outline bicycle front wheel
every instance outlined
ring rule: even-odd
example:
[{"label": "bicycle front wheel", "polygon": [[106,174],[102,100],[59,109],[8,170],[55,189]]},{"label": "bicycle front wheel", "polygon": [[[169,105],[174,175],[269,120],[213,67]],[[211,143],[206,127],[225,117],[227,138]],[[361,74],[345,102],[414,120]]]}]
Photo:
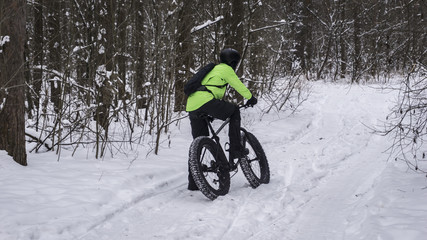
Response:
[{"label": "bicycle front wheel", "polygon": [[190,147],[189,160],[190,171],[197,186],[202,193],[208,198],[212,200],[216,199],[218,196],[227,194],[230,187],[230,175],[227,161],[223,153],[215,142],[211,138],[204,136],[200,136],[193,141]]},{"label": "bicycle front wheel", "polygon": [[243,146],[249,150],[249,154],[244,158],[240,159],[240,165],[243,172],[246,178],[252,187],[255,188],[261,184],[265,184],[269,183],[270,179],[270,172],[268,162],[264,151],[261,145],[258,140],[253,134],[243,129],[242,128],[241,135]]}]

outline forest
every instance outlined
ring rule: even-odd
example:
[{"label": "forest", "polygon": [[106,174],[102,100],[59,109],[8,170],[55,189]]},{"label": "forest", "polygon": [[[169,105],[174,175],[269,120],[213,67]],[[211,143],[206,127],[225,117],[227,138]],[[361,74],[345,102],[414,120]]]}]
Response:
[{"label": "forest", "polygon": [[[272,0],[190,0],[56,0],[1,0],[0,5],[0,149],[5,150],[23,165],[27,165],[26,152],[56,151],[59,156],[62,147],[76,150],[80,147],[93,148],[96,158],[144,143],[148,139],[153,142],[153,152],[158,153],[160,135],[167,134],[170,124],[179,124],[180,119],[186,117],[183,85],[200,68],[210,62],[218,62],[219,52],[228,46],[237,50],[243,55],[237,70],[238,76],[267,107],[263,111],[295,111],[307,97],[307,82],[320,80],[334,82],[346,81],[352,84],[387,83],[391,76],[402,75],[402,104],[394,108],[387,134],[396,134],[396,149],[401,152],[406,146],[418,157],[419,144],[427,136],[426,63],[427,29],[426,19],[427,3],[422,0],[363,0],[359,1],[331,0],[302,0],[298,1]],[[36,141],[33,149],[25,149],[25,141]],[[237,102],[243,100],[236,95]]]}]

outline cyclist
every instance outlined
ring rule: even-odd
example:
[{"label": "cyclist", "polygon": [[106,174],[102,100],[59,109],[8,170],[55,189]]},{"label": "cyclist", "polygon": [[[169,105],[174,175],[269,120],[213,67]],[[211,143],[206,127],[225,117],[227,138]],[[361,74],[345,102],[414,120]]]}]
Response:
[{"label": "cyclist", "polygon": [[[258,101],[239,79],[235,72],[237,66],[241,58],[239,52],[233,49],[228,48],[221,51],[220,56],[221,63],[217,65],[203,78],[202,83],[205,89],[192,93],[188,98],[186,108],[189,115],[193,139],[202,136],[209,136],[209,131],[205,120],[199,118],[200,114],[205,113],[217,119],[225,120],[230,117],[229,130],[229,139],[230,143],[229,156],[230,161],[234,163],[234,159],[244,157],[245,153],[245,149],[240,142],[240,123],[241,119],[240,114],[239,107],[232,103],[222,100],[226,91],[227,84],[233,88],[247,100],[247,105],[255,105]],[[188,190],[199,190],[189,172],[189,179]]]}]

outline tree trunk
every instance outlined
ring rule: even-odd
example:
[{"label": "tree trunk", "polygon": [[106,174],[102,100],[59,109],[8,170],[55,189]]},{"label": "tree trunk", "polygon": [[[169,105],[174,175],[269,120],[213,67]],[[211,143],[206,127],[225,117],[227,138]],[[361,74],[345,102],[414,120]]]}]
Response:
[{"label": "tree trunk", "polygon": [[119,98],[124,101],[127,97],[125,87],[127,83],[126,80],[126,57],[125,55],[127,42],[127,38],[126,29],[129,24],[126,16],[127,14],[126,2],[120,1],[116,4],[118,4],[117,17],[117,45],[116,49],[117,53],[117,59],[116,59],[118,67],[119,83]]},{"label": "tree trunk", "polygon": [[144,33],[145,29],[144,24],[145,21],[144,16],[144,4],[140,1],[134,1],[135,17],[135,21],[134,42],[135,49],[134,53],[137,55],[133,58],[137,59],[135,66],[135,93],[137,101],[137,109],[148,108],[148,96],[145,90],[147,87],[143,86],[146,82],[145,63],[146,63],[145,46],[145,38]]},{"label": "tree trunk", "polygon": [[34,8],[35,21],[34,22],[34,65],[39,66],[34,70],[33,79],[33,83],[32,85],[35,93],[34,98],[34,106],[36,113],[36,129],[38,132],[39,118],[40,94],[41,90],[43,73],[43,60],[44,56],[43,49],[44,42],[43,37],[44,39],[43,30],[43,0],[38,0]]},{"label": "tree trunk", "polygon": [[[229,31],[226,33],[225,48],[232,48],[236,50],[241,54],[243,54],[243,49],[244,45],[243,43],[244,37],[243,35],[244,31],[243,27],[244,15],[245,9],[244,8],[243,1],[239,0],[233,0],[231,3],[231,16],[228,16],[229,19],[226,19],[226,23],[228,21],[231,23]],[[236,69],[238,77],[243,74],[242,62],[243,64],[243,58],[238,69]]]},{"label": "tree trunk", "polygon": [[361,64],[361,42],[360,38],[361,28],[360,18],[359,13],[360,15],[360,10],[359,3],[354,1],[352,9],[353,15],[353,22],[354,20],[353,27],[353,40],[354,46],[353,61],[353,65],[352,82],[358,82],[359,80]]},{"label": "tree trunk", "polygon": [[[243,34],[244,32],[243,25],[245,9],[244,8],[243,1],[239,0],[234,0],[230,2],[231,6],[231,14],[226,17],[225,22],[227,23],[231,23],[230,25],[225,27],[226,35],[225,44],[225,48],[232,48],[236,50],[243,56],[244,38]],[[242,58],[236,71],[236,73],[240,78],[243,74],[243,60]],[[232,90],[231,95],[235,96],[234,98],[237,99],[237,102],[243,102],[243,97],[239,94]]]},{"label": "tree trunk", "polygon": [[308,71],[310,67],[309,60],[311,57],[312,45],[310,40],[311,30],[312,19],[310,11],[311,5],[311,0],[305,0],[301,2],[303,3],[298,4],[298,11],[300,14],[300,25],[298,26],[296,40],[296,56],[300,63],[301,68],[304,72]]},{"label": "tree trunk", "polygon": [[345,43],[344,34],[343,32],[345,31],[344,26],[344,21],[346,20],[345,9],[346,9],[344,0],[340,0],[339,4],[340,8],[340,20],[342,25],[341,30],[339,37],[340,51],[340,76],[341,78],[345,78],[346,73],[347,69],[347,56]]},{"label": "tree trunk", "polygon": [[193,26],[193,20],[191,4],[189,1],[183,1],[181,8],[178,14],[178,22],[177,29],[178,33],[176,44],[176,56],[175,60],[176,64],[175,69],[175,102],[174,111],[181,111],[185,110],[185,104],[184,85],[186,81],[190,78],[191,74],[190,69],[193,65],[192,64],[192,47],[193,43],[191,40],[191,30]]},{"label": "tree trunk", "polygon": [[25,138],[25,88],[24,65],[24,48],[26,40],[26,0],[2,0],[3,4],[0,4],[0,36],[8,36],[9,40],[0,49],[0,143],[0,149],[5,150],[11,155],[16,162],[25,166],[27,165],[27,160]]},{"label": "tree trunk", "polygon": [[[48,3],[48,13],[49,11],[48,20],[48,46],[49,50],[48,52],[49,62],[48,66],[50,70],[54,70],[58,72],[61,72],[62,63],[61,58],[61,31],[60,22],[61,2],[57,1],[53,1]],[[58,113],[61,111],[61,83],[58,78],[60,77],[53,73],[49,76],[51,91],[51,100],[54,105],[55,112]]]}]

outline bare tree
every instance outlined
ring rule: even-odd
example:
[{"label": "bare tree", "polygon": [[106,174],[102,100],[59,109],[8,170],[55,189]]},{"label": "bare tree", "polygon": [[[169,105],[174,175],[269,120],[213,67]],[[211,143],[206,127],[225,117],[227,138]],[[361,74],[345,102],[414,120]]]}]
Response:
[{"label": "bare tree", "polygon": [[26,39],[26,0],[4,0],[0,5],[0,104],[0,149],[6,150],[13,158],[17,163],[26,166],[27,162],[25,139],[25,92],[24,61],[24,47]]},{"label": "bare tree", "polygon": [[[305,98],[305,79],[312,79],[312,73],[317,73],[318,78],[331,79],[350,77],[354,82],[374,76],[409,72],[413,62],[425,63],[425,45],[427,34],[424,30],[426,5],[424,0],[402,1],[358,1],[328,0],[322,1],[304,0],[300,1],[220,0],[175,1],[161,0],[150,1],[132,0],[52,1],[36,0],[27,2],[30,11],[27,19],[28,45],[26,55],[28,62],[27,116],[33,120],[29,127],[38,130],[38,142],[45,147],[47,138],[54,143],[48,148],[72,145],[75,149],[82,144],[94,144],[100,157],[106,149],[125,139],[131,143],[135,141],[134,132],[140,132],[138,143],[144,138],[152,138],[157,152],[162,134],[168,131],[169,122],[179,118],[185,104],[182,86],[189,77],[190,69],[212,62],[218,62],[218,52],[225,47],[233,47],[242,53],[242,62],[237,72],[261,100],[272,103],[265,111],[274,110],[295,109]],[[112,130],[119,125],[126,136],[119,140]]]}]

